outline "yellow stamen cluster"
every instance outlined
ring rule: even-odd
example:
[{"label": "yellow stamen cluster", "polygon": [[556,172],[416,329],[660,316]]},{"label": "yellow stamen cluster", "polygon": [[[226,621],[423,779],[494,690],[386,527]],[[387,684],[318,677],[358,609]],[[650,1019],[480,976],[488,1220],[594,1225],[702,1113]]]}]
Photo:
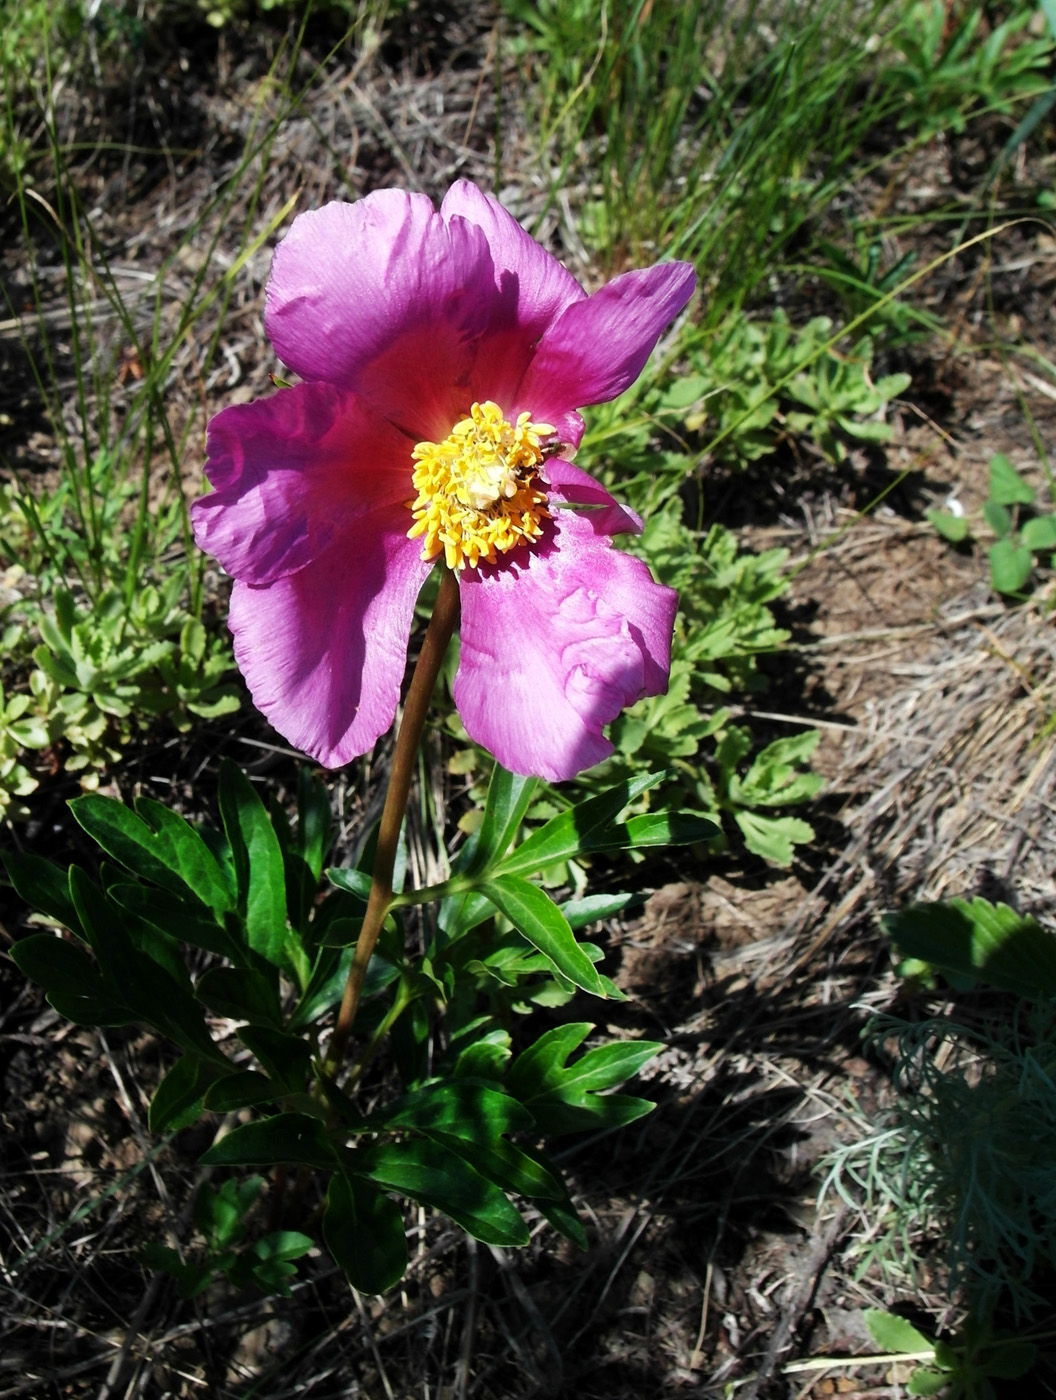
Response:
[{"label": "yellow stamen cluster", "polygon": [[476,567],[480,562],[495,563],[498,555],[541,536],[542,521],[549,518],[545,493],[533,486],[543,457],[542,440],[555,432],[551,425],[531,423],[528,412],[521,413],[512,425],[494,402],[474,403],[468,416],[460,420],[442,443],[420,442],[411,453],[416,464],[412,479],[418,497],[409,504],[415,522],[408,532],[410,538],[423,536],[422,558],[429,561],[443,551],[448,568]]}]

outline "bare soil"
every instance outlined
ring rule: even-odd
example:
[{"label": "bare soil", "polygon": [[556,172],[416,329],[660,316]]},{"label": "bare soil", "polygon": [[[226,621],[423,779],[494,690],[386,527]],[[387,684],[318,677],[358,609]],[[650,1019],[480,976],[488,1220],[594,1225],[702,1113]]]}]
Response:
[{"label": "bare soil", "polygon": [[[988,590],[985,556],[943,544],[923,516],[954,493],[969,512],[984,498],[989,457],[999,450],[1037,479],[1037,455],[1023,408],[1048,442],[1056,422],[1051,386],[983,346],[1017,334],[1051,357],[1053,243],[1030,226],[936,274],[922,293],[957,331],[953,340],[913,348],[914,385],[895,414],[896,440],[885,453],[851,454],[838,470],[814,461],[760,463],[733,491],[703,468],[710,509],[753,547],[789,547],[797,575],[783,606],[795,643],[771,665],[771,689],[747,710],[776,736],[803,724],[821,726],[827,789],[813,816],[819,835],[791,872],[772,872],[741,851],[708,863],[686,853],[650,868],[654,890],[641,917],[608,929],[609,969],[632,998],[626,1006],[584,1005],[602,1031],[664,1039],[666,1048],[644,1075],[657,1111],[614,1138],[572,1142],[562,1153],[592,1240],[584,1257],[541,1224],[522,1253],[483,1248],[424,1212],[409,1220],[413,1260],[406,1283],[386,1300],[355,1297],[324,1255],[309,1260],[289,1302],[234,1293],[221,1285],[189,1304],[137,1261],[142,1240],[183,1241],[210,1127],[151,1142],[145,1108],[170,1052],[147,1034],[76,1029],[61,1021],[6,960],[0,962],[0,1079],[3,1083],[0,1212],[0,1400],[10,1397],[444,1397],[713,1397],[899,1396],[905,1370],[861,1363],[786,1372],[791,1362],[872,1352],[861,1309],[900,1302],[943,1324],[955,1320],[938,1257],[910,1287],[858,1269],[859,1216],[831,1198],[818,1205],[818,1161],[891,1101],[889,1066],[863,1053],[860,1034],[868,1012],[899,997],[877,916],[910,897],[983,892],[1050,916],[1054,913],[1051,584],[1027,607],[1011,608]],[[394,183],[439,195],[458,175],[493,182],[495,29],[490,19],[412,7],[379,51],[339,54],[268,152],[257,225],[299,188],[302,208]],[[91,130],[99,146],[72,170],[125,291],[158,268],[178,233],[232,172],[258,98],[266,115],[280,31],[198,29],[148,44],[130,81],[69,103],[70,134]],[[181,738],[156,736],[111,775],[115,792],[151,791],[195,815],[209,813],[219,757],[251,761],[282,799],[293,782],[294,760],[252,713]],[[271,363],[260,320],[270,252],[263,248],[238,280],[220,359],[203,379],[192,338],[173,367],[172,413],[192,420],[265,391]],[[3,449],[21,471],[49,472],[55,448],[11,319],[0,328],[0,407],[12,418]],[[73,786],[59,777],[34,800],[33,821],[3,838],[63,861],[83,854],[63,808]],[[916,209],[959,192],[965,154],[937,140],[925,165],[908,172],[895,202]],[[166,273],[163,304],[173,317],[191,287],[198,242],[233,257],[241,229],[209,215],[193,248]],[[361,765],[335,795],[344,851],[354,846],[376,784]],[[532,170],[530,134],[503,112],[504,168]],[[9,250],[0,261],[11,307],[26,305],[26,270]],[[542,234],[587,281],[559,208]],[[38,231],[44,287],[62,317],[61,267],[47,261],[47,219]],[[503,191],[516,213],[542,207],[542,186],[526,176]],[[185,487],[198,491],[200,452],[189,452]],[[3,917],[15,937],[26,914],[8,899]],[[102,318],[103,352],[120,337]]]}]

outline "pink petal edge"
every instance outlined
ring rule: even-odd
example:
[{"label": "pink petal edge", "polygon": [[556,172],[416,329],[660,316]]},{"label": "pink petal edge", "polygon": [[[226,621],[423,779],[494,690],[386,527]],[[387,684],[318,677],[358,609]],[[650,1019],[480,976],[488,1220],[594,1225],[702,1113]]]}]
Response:
[{"label": "pink petal edge", "polygon": [[663,331],[688,302],[696,286],[696,273],[689,263],[671,262],[622,274],[585,300],[567,307],[542,340],[520,389],[517,411],[527,408],[535,419],[552,423],[569,409],[613,400],[637,379]]},{"label": "pink petal edge", "polygon": [[406,538],[407,511],[403,506],[374,515],[370,531],[358,531],[334,541],[325,553],[300,571],[259,587],[236,580],[232,593],[229,622],[234,638],[236,659],[258,708],[289,742],[329,768],[340,767],[368,750],[392,725],[400,696],[415,602],[431,565],[420,559],[420,544]]},{"label": "pink petal edge", "polygon": [[601,730],[629,704],[666,688],[676,593],[654,582],[644,563],[615,549],[584,520],[566,513],[560,515],[551,543],[501,568],[465,572],[462,579],[461,659],[454,685],[455,701],[468,734],[512,771],[561,782],[605,759],[614,751]]}]

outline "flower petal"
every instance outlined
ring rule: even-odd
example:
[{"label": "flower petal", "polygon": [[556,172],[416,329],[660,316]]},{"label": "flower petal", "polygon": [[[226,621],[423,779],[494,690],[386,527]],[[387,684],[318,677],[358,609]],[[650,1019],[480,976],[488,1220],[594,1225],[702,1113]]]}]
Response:
[{"label": "flower petal", "polygon": [[214,417],[209,426],[206,473],[216,490],[190,507],[196,540],[202,549],[214,555],[229,574],[251,584],[264,584],[302,568],[327,549],[335,537],[352,529],[354,521],[382,506],[405,503],[413,493],[411,482],[413,443],[391,425],[377,418],[345,391],[323,383],[307,383],[276,392],[271,398],[230,407]]},{"label": "flower petal", "polygon": [[567,460],[556,457],[548,460],[543,469],[545,478],[559,501],[586,508],[586,517],[597,534],[612,535],[620,533],[641,534],[644,527],[641,517],[627,507],[622,505],[591,476],[585,471]]},{"label": "flower petal", "polygon": [[654,583],[644,563],[618,551],[584,519],[562,511],[550,542],[505,567],[465,572],[462,579],[461,661],[454,685],[455,700],[469,735],[512,771],[560,782],[609,756],[613,751],[601,728],[643,695],[662,693],[668,678],[672,624],[678,597],[673,590]]},{"label": "flower petal", "polygon": [[497,288],[511,304],[517,325],[528,342],[535,342],[566,307],[586,298],[586,294],[573,276],[539,243],[526,232],[498,201],[464,179],[451,186],[441,205],[441,215],[446,221],[461,218],[480,228],[487,239],[495,269]]},{"label": "flower petal", "polygon": [[696,284],[696,274],[689,263],[671,262],[624,273],[583,301],[569,305],[544,336],[522,384],[514,412],[528,410],[535,420],[558,425],[562,415],[575,408],[614,399],[638,377],[663,330],[688,302]]},{"label": "flower petal", "polygon": [[306,380],[322,380],[351,388],[416,440],[442,438],[468,408],[469,376],[493,311],[495,274],[484,231],[464,218],[445,223],[426,196],[384,189],[351,204],[336,202],[298,216],[276,251],[267,292],[266,331],[282,361]]},{"label": "flower petal", "polygon": [[453,184],[441,206],[441,217],[450,222],[467,221],[481,230],[489,244],[494,270],[494,297],[486,336],[471,375],[472,398],[476,401],[490,400],[507,407],[514,401],[541,337],[568,306],[587,297],[584,291],[567,270],[517,223],[496,200],[465,180]]},{"label": "flower petal", "polygon": [[376,510],[355,532],[336,538],[325,552],[300,571],[261,586],[236,581],[232,593],[229,619],[236,659],[256,704],[280,735],[327,767],[339,767],[368,750],[393,722],[403,678],[415,600],[431,565],[419,558],[419,544],[406,538],[407,509],[401,507]]}]

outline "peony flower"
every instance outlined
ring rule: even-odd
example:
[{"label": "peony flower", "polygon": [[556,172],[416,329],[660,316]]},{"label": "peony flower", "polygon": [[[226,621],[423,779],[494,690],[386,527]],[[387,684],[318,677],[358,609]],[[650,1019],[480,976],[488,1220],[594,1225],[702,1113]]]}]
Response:
[{"label": "peony flower", "polygon": [[494,199],[460,180],[437,211],[426,196],[387,190],[301,214],[276,250],[266,297],[266,331],[280,359],[303,381],[265,399],[224,409],[209,425],[206,473],[215,490],[192,507],[195,538],[234,578],[229,617],[236,657],[255,702],[282,736],[329,768],[365,753],[395,720],[418,590],[437,562],[457,572],[461,604],[461,656],[453,693],[467,733],[513,772],[564,780],[613,752],[601,729],[625,706],[666,689],[676,594],[654,582],[645,563],[612,547],[612,535],[642,529],[640,520],[570,460],[584,432],[579,407],[612,399],[635,380],[663,330],[688,301],[696,281],[690,264],[671,262],[622,274],[591,296]]}]

